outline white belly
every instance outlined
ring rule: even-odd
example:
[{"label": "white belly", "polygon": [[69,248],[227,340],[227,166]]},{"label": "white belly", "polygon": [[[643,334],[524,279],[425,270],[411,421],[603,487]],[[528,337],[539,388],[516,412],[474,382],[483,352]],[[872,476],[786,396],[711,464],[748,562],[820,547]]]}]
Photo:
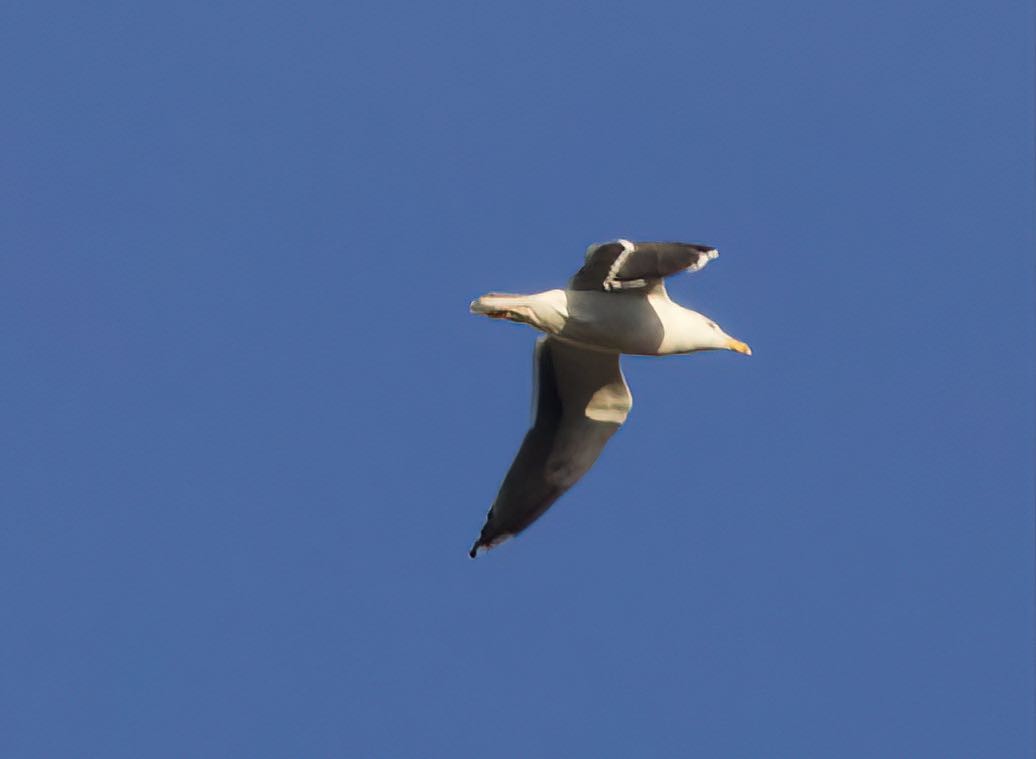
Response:
[{"label": "white belly", "polygon": [[650,299],[639,294],[627,293],[607,293],[595,291],[566,291],[568,317],[563,328],[558,334],[562,338],[593,347],[630,354],[657,355],[665,340],[665,331],[657,309]]}]

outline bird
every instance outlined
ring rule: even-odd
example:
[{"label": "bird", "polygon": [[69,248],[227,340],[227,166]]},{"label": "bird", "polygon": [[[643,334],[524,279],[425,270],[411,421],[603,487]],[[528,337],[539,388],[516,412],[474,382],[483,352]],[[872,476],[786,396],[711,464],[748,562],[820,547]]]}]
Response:
[{"label": "bird", "polygon": [[623,239],[588,246],[583,264],[565,287],[532,294],[489,293],[470,302],[471,313],[526,324],[541,332],[534,349],[533,420],[489,510],[482,530],[468,553],[473,558],[525,530],[590,469],[615,431],[624,423],[632,406],[632,396],[621,370],[620,354],[660,356],[711,350],[729,350],[751,356],[749,345],[729,335],[714,321],[669,299],[663,279],[681,271],[696,272],[718,256],[718,250],[710,245],[676,242],[633,242]]}]

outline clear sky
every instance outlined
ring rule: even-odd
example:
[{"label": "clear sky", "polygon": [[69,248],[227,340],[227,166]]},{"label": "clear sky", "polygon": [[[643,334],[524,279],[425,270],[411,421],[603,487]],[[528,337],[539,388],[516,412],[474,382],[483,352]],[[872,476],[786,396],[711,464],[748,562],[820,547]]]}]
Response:
[{"label": "clear sky", "polygon": [[[0,757],[1029,757],[1033,749],[1033,15],[1029,2],[788,2],[346,2],[7,2],[0,14],[0,348]],[[526,534],[473,562],[465,555],[528,424],[532,329],[470,317],[467,302],[487,290],[533,291],[563,284],[591,242],[619,237],[706,242],[722,253],[705,271],[673,280],[669,292],[753,345],[751,359],[730,353],[624,361],[635,409],[591,473]]]}]

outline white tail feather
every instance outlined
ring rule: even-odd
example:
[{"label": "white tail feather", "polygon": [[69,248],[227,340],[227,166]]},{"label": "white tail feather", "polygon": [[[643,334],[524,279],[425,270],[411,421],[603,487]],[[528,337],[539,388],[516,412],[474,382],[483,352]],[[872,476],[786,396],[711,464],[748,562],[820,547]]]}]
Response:
[{"label": "white tail feather", "polygon": [[489,293],[471,302],[470,309],[471,313],[481,314],[496,318],[513,318],[528,308],[528,296],[512,294]]}]

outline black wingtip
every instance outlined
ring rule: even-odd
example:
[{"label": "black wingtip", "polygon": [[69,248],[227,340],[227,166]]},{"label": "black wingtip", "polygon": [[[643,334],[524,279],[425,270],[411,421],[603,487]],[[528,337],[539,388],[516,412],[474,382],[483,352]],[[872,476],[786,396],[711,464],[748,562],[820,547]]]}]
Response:
[{"label": "black wingtip", "polygon": [[473,559],[476,558],[479,545],[477,541],[472,547],[469,552],[469,557]]}]

